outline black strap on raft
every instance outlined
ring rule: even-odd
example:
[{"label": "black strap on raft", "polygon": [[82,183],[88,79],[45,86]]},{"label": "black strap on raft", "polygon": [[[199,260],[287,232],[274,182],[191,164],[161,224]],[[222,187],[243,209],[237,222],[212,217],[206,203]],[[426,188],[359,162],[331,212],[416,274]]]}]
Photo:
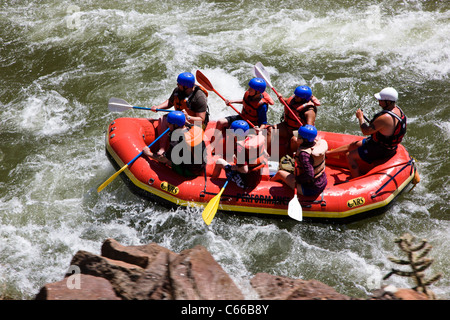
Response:
[{"label": "black strap on raft", "polygon": [[[321,199],[319,200],[312,200],[314,201],[308,200],[303,200],[300,202],[302,207],[307,208],[311,208],[312,206],[312,204],[319,204],[323,207],[327,206],[326,201],[324,198],[324,192],[322,192],[321,195]],[[308,204],[303,204],[306,203]]]},{"label": "black strap on raft", "polygon": [[371,196],[372,199],[378,196],[379,192],[381,192],[395,177],[407,167],[410,166],[414,167],[414,159],[412,158],[410,158],[410,160],[393,176],[381,187],[372,195]]},{"label": "black strap on raft", "polygon": [[200,190],[200,197],[205,197],[207,184],[207,180],[206,165],[205,165],[203,169],[204,169],[204,177],[205,183],[204,188],[201,192]]}]

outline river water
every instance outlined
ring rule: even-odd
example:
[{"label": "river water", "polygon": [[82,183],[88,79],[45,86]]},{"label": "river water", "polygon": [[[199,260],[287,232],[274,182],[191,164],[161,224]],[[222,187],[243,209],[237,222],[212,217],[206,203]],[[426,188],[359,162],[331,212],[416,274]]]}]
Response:
[{"label": "river water", "polygon": [[[99,253],[102,242],[110,236],[125,245],[137,245],[154,241],[176,252],[198,245],[204,245],[243,291],[247,299],[257,298],[248,281],[258,272],[322,281],[344,294],[361,297],[382,285],[391,284],[401,287],[413,287],[412,280],[394,276],[385,281],[380,280],[393,266],[387,256],[403,256],[393,240],[407,232],[434,245],[430,255],[435,261],[426,275],[442,273],[444,277],[431,288],[440,299],[450,299],[449,204],[450,80],[450,3],[446,1],[371,0],[354,2],[346,0],[306,1],[282,0],[201,1],[61,0],[1,0],[0,13],[0,297],[31,299],[45,283],[61,280],[77,250]],[[230,99],[241,98],[252,75],[252,66],[259,60],[270,70],[273,86],[284,95],[290,95],[298,84],[308,84],[321,102],[316,124],[319,130],[361,134],[354,113],[359,105],[369,116],[380,110],[373,94],[390,85],[399,91],[399,104],[408,116],[408,131],[403,143],[417,161],[422,181],[411,193],[404,192],[387,212],[379,216],[346,225],[299,222],[289,219],[277,219],[218,214],[209,227],[204,224],[199,208],[168,210],[133,195],[119,178],[98,194],[95,189],[115,172],[105,155],[104,144],[105,130],[110,121],[120,116],[155,117],[160,115],[134,109],[123,114],[108,112],[107,103],[110,97],[122,98],[137,106],[149,106],[163,102],[176,85],[176,77],[180,72],[202,70],[220,94]],[[209,102],[213,119],[234,113],[211,91]],[[269,112],[270,122],[277,123],[283,107],[278,101]]]}]

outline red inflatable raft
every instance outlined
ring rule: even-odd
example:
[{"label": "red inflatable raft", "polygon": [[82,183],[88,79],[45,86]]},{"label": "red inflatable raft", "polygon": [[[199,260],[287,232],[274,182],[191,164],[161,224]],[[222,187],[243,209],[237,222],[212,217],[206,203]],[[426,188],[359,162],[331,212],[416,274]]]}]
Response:
[{"label": "red inflatable raft", "polygon": [[[414,180],[418,180],[418,174],[413,160],[403,146],[399,145],[396,155],[384,163],[378,165],[359,177],[349,180],[349,172],[344,155],[326,159],[327,188],[318,197],[299,197],[305,219],[342,222],[385,211],[398,195]],[[219,178],[210,178],[215,161],[208,161],[204,175],[193,178],[188,178],[177,174],[170,168],[145,156],[141,156],[120,175],[134,193],[145,198],[174,206],[191,206],[204,207],[221,189],[227,180],[223,172]],[[294,191],[281,182],[270,181],[269,169],[257,187],[247,192],[230,182],[222,195],[219,210],[255,214],[287,216],[288,203],[293,197]],[[142,118],[118,118],[109,125],[106,137],[106,152],[109,159],[116,169],[120,169],[137,155],[157,137],[159,120]],[[330,150],[364,137],[319,131],[318,136],[326,140]],[[215,122],[210,120],[204,134],[204,141],[208,148],[212,133],[215,129]],[[151,149],[155,151],[159,150],[158,141]],[[207,147],[210,158],[214,158]]]}]

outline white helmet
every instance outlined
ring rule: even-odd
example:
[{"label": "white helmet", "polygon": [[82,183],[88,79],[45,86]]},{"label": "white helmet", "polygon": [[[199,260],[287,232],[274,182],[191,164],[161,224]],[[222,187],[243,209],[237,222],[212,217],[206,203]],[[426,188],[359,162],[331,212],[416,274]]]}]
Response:
[{"label": "white helmet", "polygon": [[386,88],[385,88],[378,93],[377,93],[374,95],[376,99],[381,100],[397,101],[398,97],[398,93],[394,88],[390,87]]}]

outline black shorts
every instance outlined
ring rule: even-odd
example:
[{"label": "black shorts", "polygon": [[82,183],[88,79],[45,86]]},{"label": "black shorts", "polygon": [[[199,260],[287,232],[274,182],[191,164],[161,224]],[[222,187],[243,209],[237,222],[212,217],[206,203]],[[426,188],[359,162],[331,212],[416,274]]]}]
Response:
[{"label": "black shorts", "polygon": [[231,115],[233,116],[228,116],[224,118],[228,121],[228,126],[230,126],[232,122],[236,121],[237,120],[243,120],[243,118],[239,115]]},{"label": "black shorts", "polygon": [[358,148],[358,153],[361,159],[366,162],[370,164],[375,161],[378,160],[391,158],[396,153],[396,149],[388,149],[381,145],[377,143],[370,138],[365,138],[362,143],[362,146]]}]

